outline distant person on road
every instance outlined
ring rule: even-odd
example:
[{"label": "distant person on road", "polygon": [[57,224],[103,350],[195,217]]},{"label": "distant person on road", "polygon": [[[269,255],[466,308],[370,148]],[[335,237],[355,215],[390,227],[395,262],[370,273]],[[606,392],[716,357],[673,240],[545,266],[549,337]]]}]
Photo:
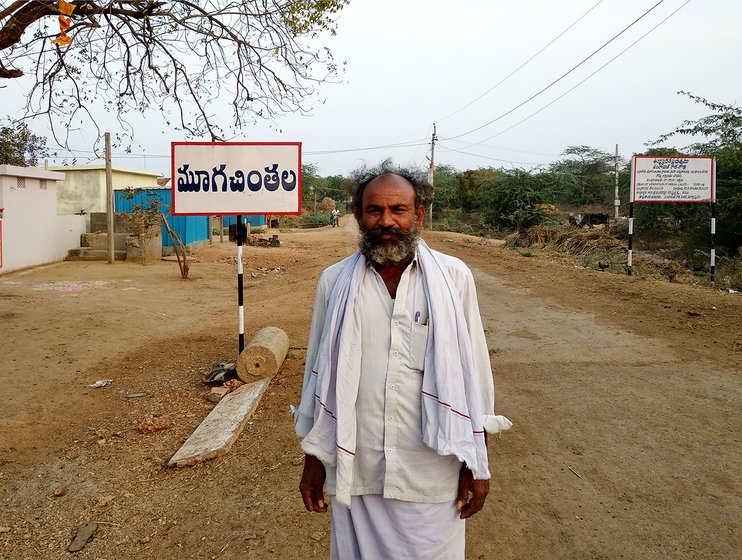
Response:
[{"label": "distant person on road", "polygon": [[331,225],[334,227],[339,225],[339,223],[340,211],[336,208],[334,208],[331,212]]},{"label": "distant person on road", "polygon": [[432,200],[432,189],[409,172],[384,166],[365,175],[359,182],[353,198],[353,210],[360,229],[359,251],[325,270],[318,282],[309,339],[301,405],[295,413],[295,428],[306,456],[299,489],[307,511],[327,512],[325,489],[331,497],[331,559],[375,560],[414,559],[464,560],[465,556],[465,520],[482,509],[489,490],[489,471],[485,432],[496,433],[512,426],[504,416],[494,416],[494,384],[472,274],[462,261],[430,249],[418,235],[426,207]]}]

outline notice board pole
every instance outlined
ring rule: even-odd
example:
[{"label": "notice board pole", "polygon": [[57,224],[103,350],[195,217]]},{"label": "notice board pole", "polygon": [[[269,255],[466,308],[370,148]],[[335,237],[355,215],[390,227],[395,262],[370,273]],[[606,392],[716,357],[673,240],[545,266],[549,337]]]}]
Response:
[{"label": "notice board pole", "polygon": [[634,219],[633,215],[634,209],[634,203],[632,200],[629,204],[628,229],[628,236],[627,259],[627,275],[632,277],[633,265],[633,231]]},{"label": "notice board pole", "polygon": [[242,219],[241,215],[236,215],[237,264],[237,276],[238,298],[238,333],[239,343],[238,341],[239,355],[244,349],[244,313],[243,290],[243,272],[242,249],[243,245],[242,226]]},{"label": "notice board pole", "polygon": [[713,285],[715,282],[715,245],[716,223],[716,202],[712,200],[711,204],[711,234],[710,263],[710,280]]}]

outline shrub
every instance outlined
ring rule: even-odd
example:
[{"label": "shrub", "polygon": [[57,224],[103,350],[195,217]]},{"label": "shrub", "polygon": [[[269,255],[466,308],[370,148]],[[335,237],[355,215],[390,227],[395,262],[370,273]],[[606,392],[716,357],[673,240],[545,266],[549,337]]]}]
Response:
[{"label": "shrub", "polygon": [[523,170],[516,170],[492,180],[488,185],[486,198],[487,202],[486,213],[487,221],[496,226],[517,229],[526,228],[540,223],[544,218],[544,214],[539,205],[543,202],[538,187],[538,182],[535,177]]},{"label": "shrub", "polygon": [[731,258],[727,257],[720,258],[715,271],[715,280],[716,284],[723,288],[728,289],[742,290],[742,249],[740,249],[735,257]]}]

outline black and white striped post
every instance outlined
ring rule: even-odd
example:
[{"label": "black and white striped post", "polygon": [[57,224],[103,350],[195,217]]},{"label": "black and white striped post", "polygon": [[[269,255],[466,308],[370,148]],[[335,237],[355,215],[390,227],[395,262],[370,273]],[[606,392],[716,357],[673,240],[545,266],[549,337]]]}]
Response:
[{"label": "black and white striped post", "polygon": [[715,282],[715,245],[716,223],[716,208],[715,191],[712,196],[711,207],[711,237],[710,241],[711,245],[710,252],[710,280],[713,285]]},{"label": "black and white striped post", "polygon": [[633,214],[634,210],[633,193],[632,191],[631,197],[632,199],[629,203],[628,228],[628,236],[627,259],[627,275],[632,277],[633,253],[633,231],[634,219]]},{"label": "black and white striped post", "polygon": [[243,267],[242,250],[243,246],[242,223],[242,215],[236,215],[236,231],[237,253],[237,278],[238,300],[238,340],[239,355],[244,349],[244,312],[243,289]]},{"label": "black and white striped post", "polygon": [[716,223],[716,162],[715,158],[711,158],[711,174],[710,197],[711,216],[710,243],[710,281],[712,285],[715,284],[715,245]]}]

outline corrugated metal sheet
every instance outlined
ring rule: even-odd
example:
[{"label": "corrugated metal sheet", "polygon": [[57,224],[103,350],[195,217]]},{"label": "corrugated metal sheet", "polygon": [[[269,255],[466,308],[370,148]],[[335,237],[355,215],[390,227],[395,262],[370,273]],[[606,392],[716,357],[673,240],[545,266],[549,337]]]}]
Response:
[{"label": "corrugated metal sheet", "polygon": [[[136,204],[144,208],[148,207],[152,196],[156,197],[159,201],[160,210],[165,212],[170,226],[180,236],[183,243],[187,246],[200,241],[205,241],[209,240],[208,221],[208,216],[173,216],[166,213],[170,210],[171,196],[171,189],[143,189],[135,193],[131,201],[125,197],[125,191],[115,190],[115,212],[130,212]],[[163,248],[175,245],[163,225],[161,228]]]},{"label": "corrugated metal sheet", "polygon": [[[246,219],[250,226],[255,227],[260,227],[266,225],[265,215],[250,215],[248,216],[242,216],[243,222]],[[223,219],[224,227],[228,227],[228,226],[236,223],[236,216],[224,216]]]}]

